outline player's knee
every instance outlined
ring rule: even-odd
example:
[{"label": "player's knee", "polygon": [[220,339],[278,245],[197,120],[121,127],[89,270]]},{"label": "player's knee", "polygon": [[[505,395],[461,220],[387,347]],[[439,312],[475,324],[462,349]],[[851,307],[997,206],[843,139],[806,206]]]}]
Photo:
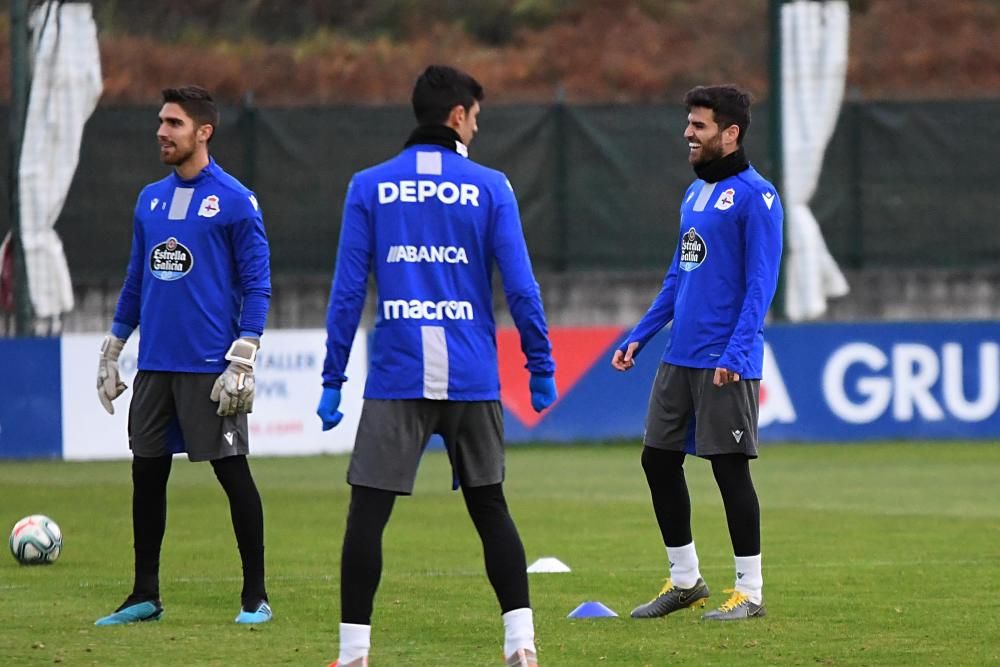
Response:
[{"label": "player's knee", "polygon": [[214,460],[210,462],[217,479],[228,495],[235,493],[245,493],[256,489],[246,457],[242,455],[237,455]]},{"label": "player's knee", "polygon": [[211,460],[210,462],[216,475],[220,480],[224,477],[239,475],[244,472],[249,473],[249,467],[245,456],[241,455],[237,455]]},{"label": "player's knee", "polygon": [[347,531],[351,533],[360,530],[375,529],[380,534],[389,519],[394,505],[396,494],[390,491],[360,486],[351,486],[351,497],[347,519]]},{"label": "player's knee", "polygon": [[720,487],[741,487],[752,484],[749,467],[749,459],[740,453],[711,456],[711,463],[714,476]]},{"label": "player's knee", "polygon": [[165,485],[170,472],[172,460],[170,456],[156,457],[141,457],[135,456],[132,461],[132,471],[133,483],[137,486]]},{"label": "player's knee", "polygon": [[676,473],[683,469],[684,453],[659,449],[652,447],[644,446],[641,456],[641,465],[647,476],[652,475],[661,475],[669,473]]},{"label": "player's knee", "polygon": [[510,516],[501,484],[476,487],[462,487],[463,493],[470,516],[475,520]]}]

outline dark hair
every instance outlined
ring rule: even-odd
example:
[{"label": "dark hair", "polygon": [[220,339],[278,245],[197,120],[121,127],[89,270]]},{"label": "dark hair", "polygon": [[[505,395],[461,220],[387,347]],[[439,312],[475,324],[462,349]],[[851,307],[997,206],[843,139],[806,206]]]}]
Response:
[{"label": "dark hair", "polygon": [[214,130],[209,138],[209,142],[214,137],[215,131],[219,124],[219,113],[216,105],[210,93],[204,88],[194,85],[187,85],[182,87],[172,88],[166,88],[161,91],[163,103],[177,103],[194,121],[196,126],[211,125]]},{"label": "dark hair", "polygon": [[742,144],[751,122],[750,106],[752,101],[751,93],[731,84],[714,86],[698,86],[687,92],[684,98],[684,103],[688,111],[693,107],[699,107],[711,109],[714,113],[714,120],[722,130],[734,124],[739,127],[738,144]]},{"label": "dark hair", "polygon": [[469,74],[448,66],[433,65],[426,68],[416,81],[412,96],[412,107],[419,125],[440,125],[446,122],[451,110],[457,105],[461,105],[467,110],[477,101],[484,99],[484,88]]}]

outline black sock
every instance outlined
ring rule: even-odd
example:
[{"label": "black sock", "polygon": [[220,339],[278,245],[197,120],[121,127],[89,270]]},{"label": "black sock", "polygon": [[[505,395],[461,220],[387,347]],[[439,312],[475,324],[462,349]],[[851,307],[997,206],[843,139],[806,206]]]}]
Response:
[{"label": "black sock", "polygon": [[462,487],[467,508],[482,542],[487,576],[494,590],[503,614],[515,609],[530,608],[529,591],[524,548],[506,503],[501,484],[480,487]]},{"label": "black sock", "polygon": [[134,457],[132,463],[133,496],[132,507],[135,563],[135,577],[133,590],[123,606],[151,600],[158,600],[160,596],[158,577],[161,547],[166,525],[166,489],[173,458],[169,455],[162,457]]},{"label": "black sock", "polygon": [[267,601],[264,568],[264,536],[262,503],[245,456],[239,455],[211,461],[213,469],[229,500],[232,523],[237,541],[243,569],[243,588],[241,594],[241,602],[244,610],[254,612],[262,601]]},{"label": "black sock", "polygon": [[761,553],[760,542],[760,513],[758,500],[749,471],[749,459],[742,454],[725,454],[711,457],[712,469],[723,499],[730,534],[735,556],[740,557],[757,555]]},{"label": "black sock", "polygon": [[683,467],[685,455],[683,452],[664,450],[646,446],[642,451],[641,462],[647,479],[654,511],[665,546],[670,547],[679,547],[688,545],[693,541],[691,527],[691,505]]},{"label": "black sock", "polygon": [[342,550],[341,567],[341,622],[351,624],[370,625],[374,599],[380,580],[382,568],[382,537],[397,495],[391,492],[362,486],[353,486]]}]

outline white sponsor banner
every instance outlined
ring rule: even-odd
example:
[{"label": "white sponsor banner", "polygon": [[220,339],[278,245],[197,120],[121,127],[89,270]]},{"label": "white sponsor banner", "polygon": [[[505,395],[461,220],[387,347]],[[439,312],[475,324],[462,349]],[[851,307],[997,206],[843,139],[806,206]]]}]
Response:
[{"label": "white sponsor banner", "polygon": [[[344,385],[340,409],[344,414],[344,420],[332,431],[323,432],[315,411],[322,390],[321,381],[322,364],[325,356],[325,330],[273,330],[265,332],[255,371],[256,393],[253,412],[249,417],[251,455],[300,455],[346,452],[352,449],[362,407],[362,397],[367,371],[367,332],[359,329],[354,342],[346,374],[350,381]],[[62,337],[62,388],[63,458],[81,460],[128,458],[127,417],[136,370],[139,332],[129,339],[120,358],[121,377],[129,387],[114,403],[115,415],[108,415],[101,406],[96,394],[97,358],[104,334],[67,334]]]}]

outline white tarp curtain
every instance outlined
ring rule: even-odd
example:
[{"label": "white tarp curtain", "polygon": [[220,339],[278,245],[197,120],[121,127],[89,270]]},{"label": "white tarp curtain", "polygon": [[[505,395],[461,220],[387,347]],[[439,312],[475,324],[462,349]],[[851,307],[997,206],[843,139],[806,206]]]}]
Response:
[{"label": "white tarp curtain", "polygon": [[827,310],[827,299],[848,294],[849,286],[827,247],[816,219],[809,207],[809,202],[816,188],[826,147],[833,133],[841,106],[845,87],[848,51],[849,9],[846,0],[817,1],[813,0],[798,0],[782,5],[782,104],[784,188],[782,194],[786,219],[785,268],[785,308],[787,317],[794,322],[820,317]]},{"label": "white tarp curtain", "polygon": [[84,125],[96,106],[102,90],[102,79],[96,27],[90,3],[48,1],[41,4],[30,16],[32,68],[31,85],[19,169],[20,225],[30,296],[36,318],[57,318],[74,307],[72,285],[62,243],[53,227],[62,209],[77,166]]}]

